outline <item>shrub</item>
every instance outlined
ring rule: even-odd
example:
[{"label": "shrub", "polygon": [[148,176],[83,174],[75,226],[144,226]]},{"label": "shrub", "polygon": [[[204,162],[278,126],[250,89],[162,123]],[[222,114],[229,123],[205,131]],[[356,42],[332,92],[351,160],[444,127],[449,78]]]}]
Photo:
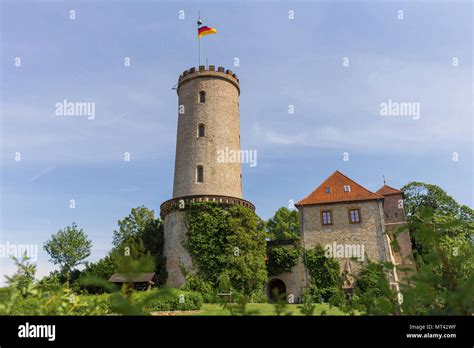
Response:
[{"label": "shrub", "polygon": [[297,264],[299,257],[299,250],[294,247],[274,247],[270,249],[269,256],[269,260],[267,265],[268,273],[271,277],[272,276],[278,275],[284,272],[291,272],[293,267]]},{"label": "shrub", "polygon": [[132,302],[143,307],[146,311],[164,311],[187,310],[199,310],[203,303],[203,298],[201,294],[196,292],[184,291],[172,288],[166,288],[164,289],[133,293],[132,298]]},{"label": "shrub", "polygon": [[250,209],[240,206],[235,206],[225,209],[213,202],[192,203],[187,207],[186,214],[188,233],[185,245],[198,269],[198,276],[205,281],[211,283],[213,287],[217,287],[220,275],[225,271],[230,280],[232,288],[250,295],[254,291],[263,287],[267,279],[267,274],[265,262],[266,246],[264,225],[262,220]]},{"label": "shrub", "polygon": [[203,281],[202,279],[196,276],[192,275],[187,277],[185,284],[181,288],[181,290],[200,293],[202,295],[204,303],[211,303],[215,302],[216,298],[216,293],[215,289],[210,282]]},{"label": "shrub", "polygon": [[321,245],[317,245],[314,250],[310,250],[306,251],[306,264],[311,277],[311,287],[310,292],[313,299],[318,302],[322,301],[325,302],[338,302],[338,299],[343,299],[343,295],[342,290],[340,290],[341,283],[340,268],[339,262],[335,259],[326,257],[324,250]]}]

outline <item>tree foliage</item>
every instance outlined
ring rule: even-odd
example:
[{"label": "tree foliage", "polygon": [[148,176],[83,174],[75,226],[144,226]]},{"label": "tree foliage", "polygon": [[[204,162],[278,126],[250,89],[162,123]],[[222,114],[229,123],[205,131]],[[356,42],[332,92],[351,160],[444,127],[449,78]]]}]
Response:
[{"label": "tree foliage", "polygon": [[461,205],[458,203],[441,188],[435,185],[419,182],[411,182],[402,188],[404,195],[404,208],[409,221],[419,221],[421,212],[425,209],[431,209],[432,213],[430,217],[432,223],[437,224],[443,224],[454,219],[460,220],[463,224],[452,226],[443,232],[452,237],[463,236],[469,235],[469,231],[474,227],[474,210],[465,205]]},{"label": "tree foliage", "polygon": [[229,278],[233,288],[246,294],[250,294],[263,288],[267,278],[265,262],[266,245],[264,228],[263,223],[254,212],[244,207],[234,206],[226,210],[211,201],[203,203],[194,203],[189,206],[186,213],[188,233],[185,245],[197,267],[197,272],[202,279],[217,288],[219,277],[224,273]]},{"label": "tree foliage", "polygon": [[390,287],[388,273],[393,267],[389,264],[377,263],[368,261],[360,271],[356,278],[355,294],[352,299],[352,304],[351,309],[359,310],[365,314],[376,315],[399,314],[399,307],[397,293]]},{"label": "tree foliage", "polygon": [[278,209],[273,217],[269,219],[266,225],[266,229],[270,239],[273,240],[298,240],[300,235],[299,230],[299,214],[297,210],[290,210],[285,207],[281,207],[283,208]]},{"label": "tree foliage", "polygon": [[61,272],[63,274],[68,274],[77,266],[83,263],[86,258],[90,256],[90,254],[92,243],[82,229],[78,229],[77,225],[74,223],[70,226],[68,226],[62,230],[59,230],[57,234],[52,235],[51,239],[45,242],[43,248],[50,256],[50,261],[60,266]]},{"label": "tree foliage", "polygon": [[313,250],[306,250],[305,257],[306,266],[309,272],[311,280],[311,294],[314,299],[326,302],[330,302],[336,299],[341,301],[341,284],[342,282],[340,274],[340,265],[337,259],[331,257],[327,257],[322,246],[318,244]]},{"label": "tree foliage", "polygon": [[155,267],[153,271],[157,274],[157,284],[162,285],[167,281],[166,260],[163,252],[164,242],[164,228],[163,221],[159,218],[154,218],[154,211],[142,206],[132,209],[130,214],[123,219],[118,221],[119,229],[114,231],[113,240],[114,248],[110,256],[113,259],[117,259],[117,254],[119,256],[126,254],[134,259],[138,259],[150,255],[153,259]]},{"label": "tree foliage", "polygon": [[280,274],[284,272],[291,272],[293,268],[298,262],[300,251],[294,245],[289,247],[274,247],[270,248],[268,255],[269,259],[267,264],[268,274],[272,276]]},{"label": "tree foliage", "polygon": [[441,314],[456,315],[472,315],[474,308],[474,247],[470,239],[462,237],[454,238],[449,235],[449,231],[462,230],[467,231],[472,239],[472,229],[467,222],[456,218],[440,223],[434,218],[435,212],[433,208],[424,208],[419,211],[418,219],[411,222],[409,226],[412,235],[423,247],[424,255],[417,255],[418,272],[411,278],[411,284],[403,288],[404,301],[402,307],[405,314],[416,314],[437,315]]}]

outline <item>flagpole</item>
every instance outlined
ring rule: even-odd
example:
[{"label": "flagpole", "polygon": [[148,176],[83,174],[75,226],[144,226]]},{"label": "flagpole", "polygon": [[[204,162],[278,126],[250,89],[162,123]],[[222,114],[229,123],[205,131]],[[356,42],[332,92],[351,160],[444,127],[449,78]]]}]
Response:
[{"label": "flagpole", "polygon": [[[198,33],[198,44],[199,50],[198,48],[199,53],[198,64],[198,69],[201,64],[201,43],[200,38]],[[199,16],[197,24],[197,25],[199,31],[199,26],[200,26],[202,22],[201,23],[200,10],[199,12]]]}]

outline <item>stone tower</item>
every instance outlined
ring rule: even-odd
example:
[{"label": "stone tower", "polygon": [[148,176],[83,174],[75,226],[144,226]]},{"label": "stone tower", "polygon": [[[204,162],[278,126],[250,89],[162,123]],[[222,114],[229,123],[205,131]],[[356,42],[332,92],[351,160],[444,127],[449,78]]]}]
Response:
[{"label": "stone tower", "polygon": [[214,201],[224,206],[241,205],[254,210],[254,206],[242,198],[242,178],[240,161],[226,161],[224,154],[240,150],[240,134],[239,97],[240,93],[239,78],[229,70],[219,67],[216,72],[214,65],[210,65],[207,70],[204,66],[187,70],[179,77],[177,88],[178,101],[178,122],[173,194],[173,198],[161,204],[161,216],[164,220],[164,254],[167,259],[168,286],[179,287],[185,282],[180,268],[180,264],[188,269],[192,268],[191,258],[183,246],[187,231],[185,213],[187,204],[193,202]]}]

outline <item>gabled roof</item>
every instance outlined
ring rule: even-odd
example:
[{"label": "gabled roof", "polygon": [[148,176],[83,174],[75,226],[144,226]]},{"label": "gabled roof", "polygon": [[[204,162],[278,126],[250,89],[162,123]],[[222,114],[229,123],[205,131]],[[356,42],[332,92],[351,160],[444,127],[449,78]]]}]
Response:
[{"label": "gabled roof", "polygon": [[376,193],[384,196],[394,194],[403,194],[403,192],[387,185],[386,184],[380,188]]},{"label": "gabled roof", "polygon": [[[320,204],[341,202],[345,202],[367,200],[374,200],[383,199],[382,195],[375,193],[373,193],[338,171],[336,171],[327,178],[324,182],[305,198],[296,203],[296,205],[305,205]],[[350,192],[345,192],[343,187],[347,185],[350,187]],[[330,193],[325,192],[328,186],[330,189]]]},{"label": "gabled roof", "polygon": [[152,282],[155,277],[155,273],[115,273],[110,277],[109,282],[118,283],[133,283]]}]

